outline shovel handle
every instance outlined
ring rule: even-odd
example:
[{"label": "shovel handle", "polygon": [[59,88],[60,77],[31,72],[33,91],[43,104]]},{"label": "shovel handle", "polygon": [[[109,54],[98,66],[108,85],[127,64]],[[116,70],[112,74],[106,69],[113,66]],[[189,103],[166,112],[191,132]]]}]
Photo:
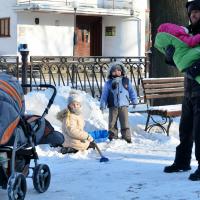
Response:
[{"label": "shovel handle", "polygon": [[97,150],[101,157],[104,157],[101,151],[98,146],[95,142],[93,142],[95,146],[96,150]]}]

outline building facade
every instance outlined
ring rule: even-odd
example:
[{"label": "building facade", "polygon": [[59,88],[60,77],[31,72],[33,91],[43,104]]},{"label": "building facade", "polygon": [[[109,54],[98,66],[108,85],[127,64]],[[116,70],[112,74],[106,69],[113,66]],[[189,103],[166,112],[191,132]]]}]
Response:
[{"label": "building facade", "polygon": [[73,0],[6,0],[8,1],[0,0],[2,4],[0,11],[0,55],[17,55],[20,44],[27,44],[31,55],[34,56],[144,56],[145,50],[145,13],[147,9],[146,0]]}]

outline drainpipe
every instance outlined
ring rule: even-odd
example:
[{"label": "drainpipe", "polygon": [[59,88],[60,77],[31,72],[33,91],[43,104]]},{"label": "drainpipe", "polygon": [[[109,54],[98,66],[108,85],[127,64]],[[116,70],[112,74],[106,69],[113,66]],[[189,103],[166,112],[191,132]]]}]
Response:
[{"label": "drainpipe", "polygon": [[140,58],[141,54],[141,19],[133,15],[136,14],[134,12],[135,4],[135,0],[132,0],[131,5],[132,3],[132,9],[130,10],[130,14],[133,18],[134,16],[134,18],[137,22],[137,29],[138,31],[137,30],[138,45],[138,55]]},{"label": "drainpipe", "polygon": [[141,54],[141,19],[137,18],[137,27],[138,31],[137,34],[138,32],[137,38],[138,36],[138,55],[140,58]]}]

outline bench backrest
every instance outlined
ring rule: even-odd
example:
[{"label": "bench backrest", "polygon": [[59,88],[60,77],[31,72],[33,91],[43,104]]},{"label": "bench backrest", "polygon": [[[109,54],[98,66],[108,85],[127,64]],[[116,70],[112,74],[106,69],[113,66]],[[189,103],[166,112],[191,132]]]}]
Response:
[{"label": "bench backrest", "polygon": [[144,96],[145,100],[156,99],[163,98],[178,97],[182,97],[184,93],[184,77],[171,77],[169,78],[146,78],[142,79],[142,81],[144,92]]}]

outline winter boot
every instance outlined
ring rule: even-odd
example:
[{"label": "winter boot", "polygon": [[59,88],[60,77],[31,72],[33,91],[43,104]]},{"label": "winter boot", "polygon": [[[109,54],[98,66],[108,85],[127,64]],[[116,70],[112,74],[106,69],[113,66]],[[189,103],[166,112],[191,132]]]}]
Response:
[{"label": "winter boot", "polygon": [[60,151],[62,154],[72,153],[76,153],[79,151],[75,149],[70,147],[62,147]]},{"label": "winter boot", "polygon": [[132,137],[126,137],[122,136],[122,140],[123,139],[128,143],[132,143],[131,138]]},{"label": "winter boot", "polygon": [[195,172],[190,174],[189,179],[189,180],[194,181],[200,181],[200,167],[199,165]]},{"label": "winter boot", "polygon": [[118,136],[117,135],[110,131],[109,130],[109,134],[108,138],[111,142],[113,139],[118,139]]},{"label": "winter boot", "polygon": [[124,129],[121,130],[122,138],[123,139],[128,143],[129,143],[133,142],[131,140],[131,136],[130,129],[128,128]]},{"label": "winter boot", "polygon": [[169,173],[180,172],[191,170],[191,167],[189,165],[183,166],[178,165],[175,163],[171,164],[173,165],[167,166],[165,167],[164,170],[165,173]]},{"label": "winter boot", "polygon": [[122,136],[122,140],[123,139],[128,143],[132,143],[131,138],[125,137]]}]

